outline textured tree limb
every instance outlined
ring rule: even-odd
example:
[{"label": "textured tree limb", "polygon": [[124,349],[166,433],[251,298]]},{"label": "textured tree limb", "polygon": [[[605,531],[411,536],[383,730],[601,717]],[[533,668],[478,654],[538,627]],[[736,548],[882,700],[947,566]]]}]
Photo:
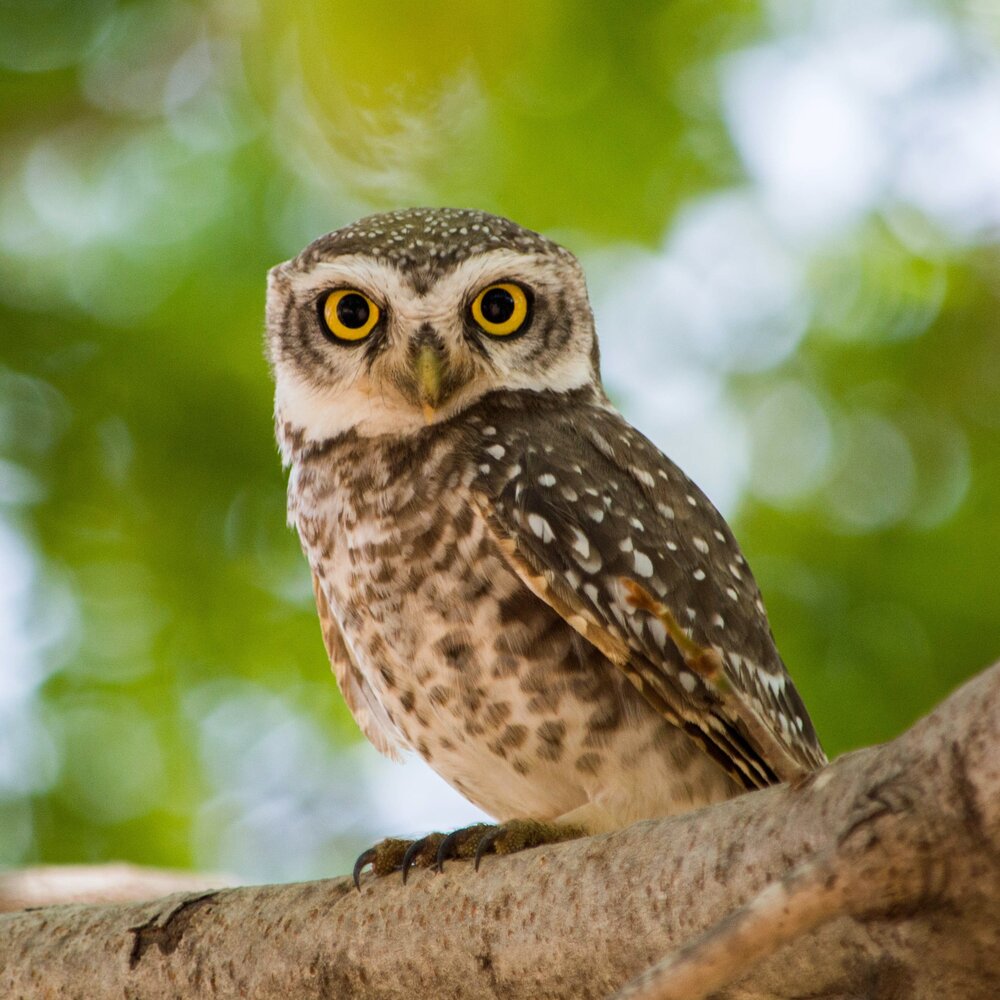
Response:
[{"label": "textured tree limb", "polygon": [[58,907],[0,915],[0,996],[22,1000],[191,997],[320,998],[605,998],[666,955],[670,956],[622,996],[756,998],[985,998],[1000,995],[1000,664],[971,681],[897,741],[845,756],[798,786],[767,789],[691,814],[504,858],[487,858],[478,874],[466,863],[450,863],[443,875],[414,871],[405,887],[397,879],[365,880],[358,894],[347,879],[181,895],[142,904]]}]

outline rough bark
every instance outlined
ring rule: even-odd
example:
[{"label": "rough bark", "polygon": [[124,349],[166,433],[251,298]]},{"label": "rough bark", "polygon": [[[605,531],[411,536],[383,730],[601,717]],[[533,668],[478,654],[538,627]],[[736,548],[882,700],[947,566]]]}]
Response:
[{"label": "rough bark", "polygon": [[406,887],[396,878],[365,881],[359,894],[346,879],[178,895],[140,905],[60,906],[0,915],[0,996],[22,1000],[197,997],[312,998],[603,998],[638,977],[621,997],[811,998],[982,998],[1000,996],[1000,664],[969,683],[893,743],[844,756],[800,786],[769,788],[696,813],[506,858],[487,858],[478,874],[466,863],[451,862],[443,875],[413,871]]}]

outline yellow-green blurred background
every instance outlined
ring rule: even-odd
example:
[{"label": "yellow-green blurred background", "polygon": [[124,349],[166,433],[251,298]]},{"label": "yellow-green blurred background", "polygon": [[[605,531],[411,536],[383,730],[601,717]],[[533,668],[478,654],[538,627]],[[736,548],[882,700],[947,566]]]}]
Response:
[{"label": "yellow-green blurred background", "polygon": [[0,0],[0,864],[110,859],[229,870],[249,879],[290,879],[344,871],[356,851],[380,835],[456,825],[472,813],[420,764],[390,765],[361,743],[327,669],[303,560],[283,520],[283,476],[272,440],[269,380],[261,350],[264,271],[318,235],[371,211],[425,203],[479,207],[509,215],[572,246],[589,270],[609,389],[630,418],[695,477],[733,521],[763,588],[779,644],[832,754],[893,736],[1000,652],[1000,12],[995,0],[716,0],[647,2],[515,0],[506,4],[244,0]]}]

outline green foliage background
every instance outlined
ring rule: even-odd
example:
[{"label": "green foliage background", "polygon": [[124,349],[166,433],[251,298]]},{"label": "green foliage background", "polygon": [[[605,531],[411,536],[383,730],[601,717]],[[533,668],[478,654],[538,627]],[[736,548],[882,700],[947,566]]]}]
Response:
[{"label": "green foliage background", "polygon": [[[727,447],[681,463],[716,483],[765,594],[777,639],[831,753],[891,737],[1000,652],[1000,265],[998,180],[989,204],[967,195],[942,146],[941,212],[887,182],[838,221],[797,242],[759,206],[786,193],[768,187],[751,154],[756,140],[766,144],[770,109],[740,125],[733,79],[754,52],[842,68],[892,26],[925,25],[952,54],[918,86],[901,82],[920,36],[873,60],[900,92],[933,104],[970,91],[1000,103],[997,18],[986,4],[668,2],[334,3],[3,0],[0,4],[0,627],[0,864],[128,858],[141,863],[232,867],[258,877],[299,877],[337,870],[362,841],[378,834],[352,744],[360,739],[327,672],[298,543],[284,526],[283,478],[272,441],[269,379],[261,353],[264,271],[318,235],[370,211],[419,203],[477,206],[505,214],[571,244],[592,271],[606,358],[624,356],[661,334],[655,323],[630,327],[628,299],[646,294],[641,267],[669,252],[682,221],[733,191],[763,218],[761,257],[777,244],[801,277],[793,302],[803,323],[789,350],[753,361],[756,329],[696,353],[738,435],[740,470],[730,475]],[[617,400],[643,426],[635,392],[653,400],[673,366],[667,348],[663,369],[610,382]],[[758,267],[753,240],[719,287],[713,261],[703,262],[708,290],[743,309],[742,272]],[[661,431],[659,443],[691,449],[701,408]],[[816,136],[836,130],[817,105]],[[973,100],[934,120],[960,120]]]}]

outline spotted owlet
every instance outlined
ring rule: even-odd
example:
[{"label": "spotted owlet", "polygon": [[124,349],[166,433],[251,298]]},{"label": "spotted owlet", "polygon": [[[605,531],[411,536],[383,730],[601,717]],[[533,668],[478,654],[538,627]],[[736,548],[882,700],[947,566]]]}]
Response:
[{"label": "spotted owlet", "polygon": [[[289,477],[288,510],[309,561],[325,644],[345,700],[368,739],[390,757],[412,748],[461,793],[503,824],[473,834],[499,851],[687,810],[796,776],[825,762],[814,728],[775,648],[761,596],[728,525],[703,493],[611,405],[600,381],[598,345],[582,269],[568,250],[508,220],[475,210],[414,209],[370,217],[320,238],[269,274],[268,351],[276,383],[276,429]],[[424,863],[470,852],[461,836],[415,843]],[[408,842],[390,841],[362,857],[382,873],[400,865]]]}]

